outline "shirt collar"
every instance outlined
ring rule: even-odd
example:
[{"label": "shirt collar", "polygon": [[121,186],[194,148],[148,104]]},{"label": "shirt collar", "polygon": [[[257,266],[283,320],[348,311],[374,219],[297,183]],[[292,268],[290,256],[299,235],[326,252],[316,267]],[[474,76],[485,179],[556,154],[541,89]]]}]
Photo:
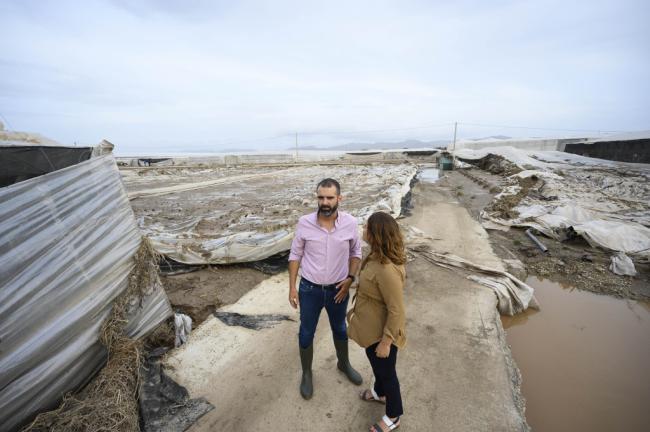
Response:
[{"label": "shirt collar", "polygon": [[[320,227],[319,223],[318,222],[318,211],[311,213],[311,221],[315,226]],[[337,217],[334,222],[334,227],[339,227],[341,222],[341,211],[337,209]]]}]

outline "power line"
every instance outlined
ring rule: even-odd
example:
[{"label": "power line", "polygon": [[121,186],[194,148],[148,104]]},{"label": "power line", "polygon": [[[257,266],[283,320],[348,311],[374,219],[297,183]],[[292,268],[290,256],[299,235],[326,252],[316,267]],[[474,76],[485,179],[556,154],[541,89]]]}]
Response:
[{"label": "power line", "polygon": [[618,133],[626,132],[627,131],[613,130],[599,130],[577,129],[546,128],[522,126],[498,125],[486,124],[470,123],[460,122],[457,124],[461,125],[483,127],[504,128],[515,129],[538,130],[558,131],[571,132],[595,132]]},{"label": "power line", "polygon": [[276,135],[268,137],[251,139],[227,141],[217,143],[214,145],[222,146],[226,146],[272,140],[283,138],[287,138],[294,137],[295,133],[301,136],[316,136],[339,135],[353,135],[373,133],[393,132],[444,127],[450,127],[454,124],[450,122],[448,123],[443,123],[409,127],[388,129],[363,130],[337,131],[307,132],[298,132]]},{"label": "power line", "polygon": [[226,146],[238,144],[252,143],[256,142],[272,140],[289,137],[293,135],[294,134],[283,134],[281,135],[277,135],[269,137],[260,138],[254,139],[250,139],[233,141],[229,141],[216,143],[216,145],[221,146]]},{"label": "power line", "polygon": [[514,129],[571,132],[579,132],[618,133],[626,131],[602,130],[572,129],[534,127],[529,126],[499,125],[478,123],[456,122],[447,122],[445,123],[439,123],[408,127],[381,129],[357,130],[350,130],[346,131],[336,130],[313,132],[294,132],[265,137],[237,140],[222,141],[214,144],[221,147],[234,145],[251,143],[288,138],[292,138],[298,135],[305,137],[322,136],[359,135],[365,134],[394,132],[452,127],[456,124],[466,126],[484,127]]},{"label": "power line", "polygon": [[400,131],[404,131],[422,129],[436,128],[441,127],[451,127],[454,123],[448,122],[449,123],[444,123],[427,125],[410,127],[387,129],[365,130],[336,131],[316,132],[306,132],[300,133],[300,135],[307,136],[336,135],[351,135],[373,133],[393,132]]}]

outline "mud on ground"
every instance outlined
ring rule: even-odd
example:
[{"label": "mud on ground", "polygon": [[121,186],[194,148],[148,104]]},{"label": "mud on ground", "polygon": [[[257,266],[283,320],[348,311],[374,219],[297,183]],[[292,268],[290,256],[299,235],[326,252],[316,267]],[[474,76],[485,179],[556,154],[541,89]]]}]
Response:
[{"label": "mud on ground", "polygon": [[490,240],[495,248],[495,252],[503,259],[518,259],[523,262],[529,274],[556,282],[565,283],[579,289],[621,298],[626,298],[636,300],[650,300],[650,265],[646,264],[634,263],[639,274],[634,277],[617,275],[608,270],[611,253],[592,247],[582,239],[577,239],[565,242],[561,242],[541,236],[537,236],[547,248],[548,252],[544,253],[534,245],[526,235],[523,229],[512,229],[508,232],[490,231]]},{"label": "mud on ground", "polygon": [[[565,242],[561,242],[539,235],[539,240],[549,249],[547,253],[541,252],[525,234],[524,229],[512,228],[508,231],[488,230],[490,241],[496,254],[503,260],[518,260],[522,262],[528,274],[556,282],[566,283],[578,289],[621,298],[646,301],[650,300],[650,264],[634,263],[639,274],[634,277],[616,275],[609,270],[611,252],[592,247],[580,238]],[[466,207],[474,218],[478,219],[481,211],[491,203],[498,190],[505,185],[504,177],[478,169],[468,169],[462,175],[459,171],[445,172],[437,186],[446,190],[458,200],[460,204]],[[524,277],[521,273],[512,268],[513,274]]]},{"label": "mud on ground", "polygon": [[[616,275],[609,271],[610,253],[589,246],[586,242],[576,239],[569,242],[559,242],[542,236],[538,237],[550,251],[546,254],[542,253],[525,234],[523,229],[512,228],[507,232],[488,230],[493,250],[502,260],[519,260],[525,265],[525,271],[509,269],[519,277],[526,278],[526,273],[557,282],[568,283],[576,288],[597,293],[638,300],[650,300],[650,264],[635,264],[639,273],[635,278]],[[234,303],[242,296],[269,276],[257,270],[241,265],[214,265],[205,267],[195,272],[170,276],[162,276],[162,281],[174,309],[189,315],[196,326],[202,322],[220,306]],[[504,177],[478,169],[446,172],[435,185],[467,208],[472,217],[478,220],[481,211],[491,204],[494,197],[506,184]],[[167,331],[161,333],[161,340],[170,335]]]},{"label": "mud on ground", "polygon": [[[271,277],[261,271],[242,265],[216,265],[198,267],[194,272],[170,275],[160,274],[161,281],[174,311],[189,315],[192,319],[194,329],[215,312],[219,307],[237,302],[245,294],[264,280]],[[175,339],[174,319],[171,318],[160,324],[144,341],[147,352],[162,346],[169,348],[174,347]]]},{"label": "mud on ground", "polygon": [[511,195],[505,195],[497,201],[494,201],[485,209],[489,212],[494,212],[497,217],[504,219],[511,219],[519,217],[519,212],[515,208],[520,204],[521,200],[529,194],[531,190],[539,187],[542,182],[536,178],[538,177],[531,176],[526,178],[518,178],[519,187],[519,191]]},{"label": "mud on ground", "polygon": [[509,176],[523,171],[517,165],[499,155],[489,154],[485,157],[477,160],[462,160],[465,162],[475,166],[484,171],[497,175]]},{"label": "mud on ground", "polygon": [[195,326],[201,323],[219,307],[225,305],[234,303],[241,297],[269,276],[257,270],[240,265],[212,265],[190,273],[167,276],[162,276],[161,279],[174,310],[179,311],[190,316]]}]

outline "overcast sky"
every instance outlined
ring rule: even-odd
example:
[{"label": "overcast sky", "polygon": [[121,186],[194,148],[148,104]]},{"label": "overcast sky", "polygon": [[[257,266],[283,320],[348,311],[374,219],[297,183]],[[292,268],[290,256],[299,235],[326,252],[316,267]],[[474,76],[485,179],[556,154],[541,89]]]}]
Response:
[{"label": "overcast sky", "polygon": [[349,142],[449,139],[453,133],[452,122],[591,130],[582,132],[514,129],[460,125],[461,138],[501,134],[513,136],[596,134],[598,130],[650,130],[650,1],[456,1],[329,1],[325,2],[160,0],[62,1],[0,0],[0,114],[11,129],[38,132],[64,143],[94,144],[105,138],[118,145],[118,153],[149,150],[206,151],[222,148],[283,148],[293,145],[293,132],[299,132],[300,143],[326,146]]}]

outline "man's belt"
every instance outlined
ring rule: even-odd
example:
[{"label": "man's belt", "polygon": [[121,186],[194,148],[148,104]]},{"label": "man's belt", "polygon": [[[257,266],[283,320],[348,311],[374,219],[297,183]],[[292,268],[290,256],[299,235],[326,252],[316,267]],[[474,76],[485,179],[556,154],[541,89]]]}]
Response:
[{"label": "man's belt", "polygon": [[334,291],[338,289],[337,288],[338,283],[328,284],[318,284],[314,283],[303,277],[301,277],[301,283],[304,281],[306,284],[313,288],[318,288],[324,290]]}]

